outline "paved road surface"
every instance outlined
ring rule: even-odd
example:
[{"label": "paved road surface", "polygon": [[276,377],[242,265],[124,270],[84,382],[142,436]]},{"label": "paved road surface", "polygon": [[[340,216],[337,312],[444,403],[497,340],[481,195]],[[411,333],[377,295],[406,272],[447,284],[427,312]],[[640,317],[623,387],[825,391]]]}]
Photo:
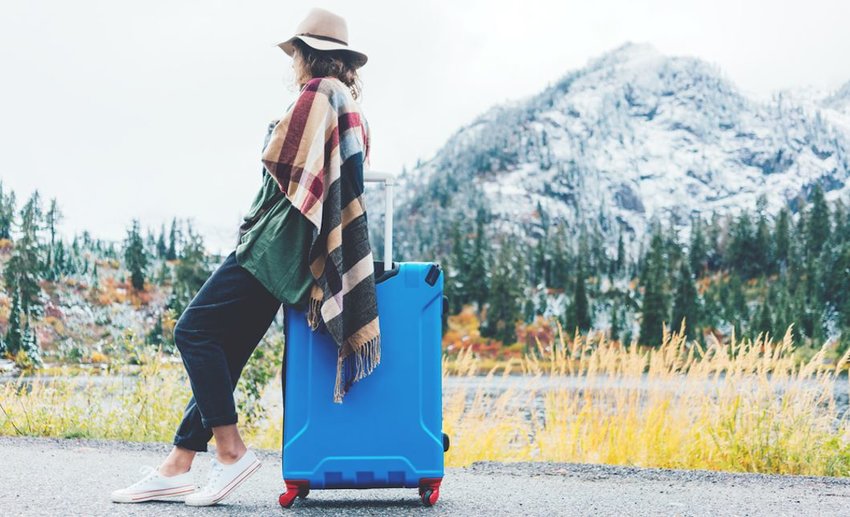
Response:
[{"label": "paved road surface", "polygon": [[[263,465],[232,497],[214,507],[192,508],[178,502],[151,502],[132,505],[110,503],[108,492],[136,480],[139,464],[156,465],[170,447],[166,444],[144,444],[98,441],[0,437],[0,516],[25,515],[150,516],[163,515],[296,515],[453,515],[457,516],[534,515],[702,515],[715,517],[730,515],[810,516],[819,515],[850,515],[850,479],[728,474],[699,471],[679,471],[549,463],[522,463],[512,464],[481,462],[466,468],[447,469],[439,502],[432,508],[423,507],[415,489],[347,490],[314,490],[306,500],[297,500],[291,509],[283,510],[276,501],[281,488],[279,456],[273,452],[260,452]],[[209,455],[200,455],[196,461],[200,477],[206,474]]]}]

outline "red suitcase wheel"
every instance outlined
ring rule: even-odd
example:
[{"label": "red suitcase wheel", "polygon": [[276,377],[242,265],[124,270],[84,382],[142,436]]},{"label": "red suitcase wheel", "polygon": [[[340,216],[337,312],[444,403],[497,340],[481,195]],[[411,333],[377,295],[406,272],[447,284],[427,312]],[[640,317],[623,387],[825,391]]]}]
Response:
[{"label": "red suitcase wheel", "polygon": [[279,497],[279,503],[282,507],[287,508],[291,507],[296,497],[297,492],[287,491],[288,492],[281,493]]},{"label": "red suitcase wheel", "polygon": [[421,494],[421,500],[425,506],[433,506],[436,502],[439,496],[439,490],[434,490],[430,488],[426,488]]},{"label": "red suitcase wheel", "polygon": [[425,506],[433,506],[439,498],[439,489],[441,484],[442,478],[421,478],[419,481],[419,487],[418,487],[420,498]]},{"label": "red suitcase wheel", "polygon": [[306,498],[310,491],[309,486],[309,481],[303,480],[285,480],[286,488],[286,492],[280,494],[279,499],[279,503],[282,507],[287,508],[291,507],[296,497],[301,498]]}]

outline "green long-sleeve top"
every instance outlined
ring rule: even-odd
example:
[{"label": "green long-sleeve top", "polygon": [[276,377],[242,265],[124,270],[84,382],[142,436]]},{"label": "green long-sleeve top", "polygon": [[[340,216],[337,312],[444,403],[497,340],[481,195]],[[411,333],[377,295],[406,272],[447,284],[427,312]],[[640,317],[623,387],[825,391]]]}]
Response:
[{"label": "green long-sleeve top", "polygon": [[[306,308],[311,287],[314,281],[308,262],[309,248],[312,237],[312,223],[281,193],[278,184],[263,166],[262,184],[244,221],[253,219],[265,203],[277,195],[280,199],[273,204],[250,228],[241,238],[236,248],[236,262],[251,273],[282,303],[295,306],[302,310]],[[264,146],[268,144],[269,136],[277,121],[270,123]]]}]

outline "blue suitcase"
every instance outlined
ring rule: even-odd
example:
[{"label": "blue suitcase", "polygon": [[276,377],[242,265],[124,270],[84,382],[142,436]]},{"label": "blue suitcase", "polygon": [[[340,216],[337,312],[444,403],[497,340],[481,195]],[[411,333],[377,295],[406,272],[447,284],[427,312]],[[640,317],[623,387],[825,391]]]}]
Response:
[{"label": "blue suitcase", "polygon": [[387,193],[386,241],[384,261],[374,261],[381,342],[381,362],[370,375],[354,383],[340,405],[332,401],[338,348],[322,322],[315,332],[308,327],[305,311],[285,305],[284,324],[285,343],[283,373],[284,413],[282,455],[282,472],[286,490],[279,498],[281,506],[289,508],[297,497],[305,498],[311,489],[417,487],[423,504],[430,506],[436,502],[444,472],[443,456],[449,445],[447,436],[442,433],[442,324],[446,302],[443,292],[443,273],[439,264],[426,262],[393,263],[390,256],[392,228],[392,176],[372,172],[364,181],[385,181]]}]

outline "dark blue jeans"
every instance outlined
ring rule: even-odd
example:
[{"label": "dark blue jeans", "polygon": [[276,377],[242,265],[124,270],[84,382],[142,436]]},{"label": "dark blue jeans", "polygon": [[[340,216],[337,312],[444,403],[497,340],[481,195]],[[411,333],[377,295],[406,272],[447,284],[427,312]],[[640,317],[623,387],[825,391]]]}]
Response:
[{"label": "dark blue jeans", "polygon": [[206,281],[180,317],[174,329],[174,339],[188,374],[193,395],[185,409],[183,417],[173,441],[174,445],[197,451],[206,451],[208,442],[212,436],[211,427],[238,423],[233,393],[244,366],[271,324],[281,304],[252,274],[237,263],[234,250]]}]

